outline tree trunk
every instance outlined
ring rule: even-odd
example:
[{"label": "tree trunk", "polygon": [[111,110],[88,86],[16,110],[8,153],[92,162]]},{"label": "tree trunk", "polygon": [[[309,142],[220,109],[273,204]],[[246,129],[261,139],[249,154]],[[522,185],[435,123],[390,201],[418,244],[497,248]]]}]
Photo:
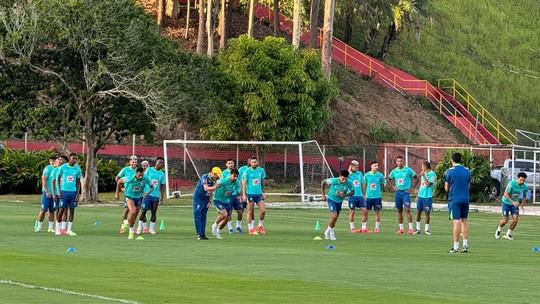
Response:
[{"label": "tree trunk", "polygon": [[353,18],[354,17],[352,7],[349,7],[345,16],[344,33],[344,38],[343,43],[344,41],[347,45],[351,42],[352,38],[353,28],[352,26]]},{"label": "tree trunk", "polygon": [[319,7],[319,1],[321,0],[311,0],[310,17],[310,44],[311,48],[318,48],[319,46],[318,41],[319,31],[318,27]]},{"label": "tree trunk", "polygon": [[197,42],[196,51],[197,54],[201,54],[203,53],[204,31],[205,20],[204,9],[204,0],[198,0],[198,11],[199,15],[198,20],[199,23],[198,28]]},{"label": "tree trunk", "polygon": [[166,5],[165,1],[167,0],[157,0],[159,1],[158,8],[158,13],[157,20],[160,30],[160,32],[163,28],[163,22],[165,18],[165,9]]},{"label": "tree trunk", "polygon": [[213,0],[207,0],[206,24],[207,38],[207,54],[209,57],[213,56],[214,50],[214,42],[213,35],[214,31],[213,22],[212,10],[213,4]]},{"label": "tree trunk", "polygon": [[247,33],[249,37],[253,38],[253,34],[254,18],[254,12],[255,0],[250,0],[249,3],[248,28],[248,33]]},{"label": "tree trunk", "polygon": [[221,0],[220,18],[219,25],[220,39],[220,43],[219,48],[222,49],[226,48],[227,44],[227,28],[228,30],[227,23],[228,14],[227,10],[228,10],[227,0]]},{"label": "tree trunk", "polygon": [[273,22],[274,26],[274,32],[273,34],[276,38],[279,34],[280,29],[280,21],[279,4],[279,0],[273,0],[273,8],[274,18]]},{"label": "tree trunk", "polygon": [[85,149],[86,159],[84,179],[83,177],[81,181],[82,190],[80,200],[82,202],[89,203],[93,203],[98,201],[98,180],[97,169],[97,157],[96,140],[90,132],[86,132],[85,139]]},{"label": "tree trunk", "polygon": [[395,26],[396,25],[392,22],[388,27],[388,31],[384,39],[384,41],[379,54],[379,59],[383,61],[387,54],[392,43],[396,40],[397,36],[397,32]]},{"label": "tree trunk", "polygon": [[166,8],[166,15],[174,19],[178,19],[180,11],[179,4],[178,0],[165,0],[167,1]]},{"label": "tree trunk", "polygon": [[375,38],[378,36],[379,32],[376,27],[372,27],[364,40],[364,44],[363,51],[364,53],[369,54],[370,48],[371,50],[371,45]]},{"label": "tree trunk", "polygon": [[292,40],[292,44],[294,48],[298,49],[300,45],[301,31],[302,31],[301,24],[302,0],[294,0],[293,17],[293,27]]},{"label": "tree trunk", "polygon": [[[184,37],[187,41],[189,34],[189,22],[190,22],[191,0],[188,0],[187,3],[186,20],[186,22],[185,33]],[[161,1],[163,0],[159,0]]]},{"label": "tree trunk", "polygon": [[331,73],[332,46],[333,29],[334,13],[334,8],[335,4],[334,0],[325,0],[324,19],[323,31],[322,54],[322,68],[324,76],[328,79],[330,79]]}]

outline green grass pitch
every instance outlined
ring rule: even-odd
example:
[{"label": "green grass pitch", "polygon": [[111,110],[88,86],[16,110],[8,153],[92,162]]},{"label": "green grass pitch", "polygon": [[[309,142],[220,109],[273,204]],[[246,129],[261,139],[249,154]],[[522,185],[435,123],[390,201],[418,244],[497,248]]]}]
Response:
[{"label": "green grass pitch", "polygon": [[[166,229],[155,236],[148,235],[144,241],[129,240],[118,234],[121,211],[120,207],[79,207],[73,229],[80,235],[76,237],[55,237],[44,232],[33,233],[33,223],[39,208],[37,204],[0,202],[0,281],[11,281],[142,303],[432,303],[539,303],[540,253],[532,253],[531,247],[540,247],[538,217],[524,216],[515,234],[515,241],[495,240],[493,235],[499,216],[477,213],[471,214],[470,253],[450,255],[450,223],[445,212],[435,212],[432,221],[432,236],[395,235],[395,214],[391,211],[383,212],[382,233],[378,235],[348,234],[347,209],[337,223],[335,250],[327,251],[330,241],[314,241],[314,223],[320,220],[323,231],[328,213],[322,209],[269,209],[265,223],[269,232],[266,236],[228,235],[225,231],[223,240],[196,241],[194,237],[191,208],[162,206],[157,215],[166,221]],[[70,303],[115,303],[111,300],[41,289],[32,289],[1,283],[0,287],[1,303],[45,303],[66,301]],[[208,236],[216,211],[210,210],[207,230]],[[65,252],[68,247],[76,247],[77,253]],[[97,219],[102,225],[93,225]]]}]

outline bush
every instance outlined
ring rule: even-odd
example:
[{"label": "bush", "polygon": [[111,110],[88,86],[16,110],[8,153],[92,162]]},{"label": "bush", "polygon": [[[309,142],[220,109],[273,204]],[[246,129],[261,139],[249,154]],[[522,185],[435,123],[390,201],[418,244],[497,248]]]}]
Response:
[{"label": "bush", "polygon": [[471,197],[471,201],[478,202],[484,202],[488,201],[489,191],[492,185],[490,174],[490,169],[489,160],[481,156],[476,155],[468,150],[460,150],[452,149],[447,151],[443,159],[438,164],[435,169],[438,177],[436,188],[437,190],[437,197],[446,198],[449,196],[444,189],[444,173],[452,166],[451,155],[456,152],[460,152],[462,155],[462,165],[470,169],[471,175],[471,186],[470,191]]},{"label": "bush", "polygon": [[37,151],[26,152],[7,148],[2,150],[0,157],[0,194],[11,193],[22,194],[39,193],[41,189],[41,177],[43,170],[48,164],[49,157],[55,153],[51,150],[35,152]]},{"label": "bush", "polygon": [[[98,183],[98,192],[108,192],[116,190],[116,184],[115,179],[116,175],[121,169],[117,161],[113,160],[105,160],[98,157],[96,160],[97,165]],[[85,168],[86,158],[84,155],[78,155],[79,162],[84,175]]]}]

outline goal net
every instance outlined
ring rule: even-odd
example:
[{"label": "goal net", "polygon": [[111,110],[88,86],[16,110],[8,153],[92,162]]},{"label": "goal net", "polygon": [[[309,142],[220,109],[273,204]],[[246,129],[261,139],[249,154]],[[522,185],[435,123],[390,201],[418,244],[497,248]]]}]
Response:
[{"label": "goal net", "polygon": [[165,140],[163,143],[165,163],[167,198],[192,195],[197,182],[202,175],[207,173],[215,166],[225,169],[226,160],[230,159],[234,160],[236,168],[246,165],[249,157],[254,156],[258,158],[260,166],[266,170],[265,189],[266,195],[275,196],[275,200],[290,200],[294,197],[301,201],[315,200],[320,193],[320,187],[321,181],[334,175],[317,141],[295,142],[236,141]]}]

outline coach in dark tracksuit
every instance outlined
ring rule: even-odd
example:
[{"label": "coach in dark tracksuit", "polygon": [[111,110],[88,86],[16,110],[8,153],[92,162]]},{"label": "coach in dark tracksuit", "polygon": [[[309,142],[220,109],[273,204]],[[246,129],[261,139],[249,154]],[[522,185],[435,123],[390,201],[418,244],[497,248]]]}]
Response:
[{"label": "coach in dark tracksuit", "polygon": [[194,222],[198,240],[206,240],[208,239],[205,234],[205,230],[207,217],[207,212],[211,202],[210,201],[211,193],[216,189],[215,182],[220,178],[222,173],[220,167],[213,167],[211,172],[202,176],[201,177],[196,186],[195,191],[193,194],[193,206]]}]

